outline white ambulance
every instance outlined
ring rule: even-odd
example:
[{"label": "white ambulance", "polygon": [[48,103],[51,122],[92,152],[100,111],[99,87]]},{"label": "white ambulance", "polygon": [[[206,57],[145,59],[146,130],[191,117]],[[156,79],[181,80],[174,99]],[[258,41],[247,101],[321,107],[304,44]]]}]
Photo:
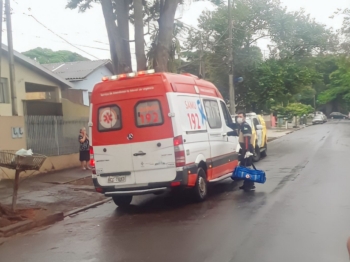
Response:
[{"label": "white ambulance", "polygon": [[90,132],[91,136],[91,159],[90,164],[94,167],[92,176],[96,191],[112,197],[117,206],[126,206],[131,203],[133,195],[159,193],[172,188],[190,188],[197,200],[202,201],[207,197],[208,183],[216,182],[229,177],[238,163],[238,155],[236,151],[238,138],[226,136],[233,125],[230,114],[221,95],[215,86],[211,83],[189,74],[156,73],[152,70],[106,77],[94,87],[91,98]]}]

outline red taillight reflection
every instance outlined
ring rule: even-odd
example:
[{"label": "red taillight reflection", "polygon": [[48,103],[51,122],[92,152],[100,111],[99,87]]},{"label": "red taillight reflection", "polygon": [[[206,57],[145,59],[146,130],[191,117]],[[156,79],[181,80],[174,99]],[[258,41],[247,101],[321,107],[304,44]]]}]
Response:
[{"label": "red taillight reflection", "polygon": [[93,147],[90,147],[90,167],[94,168],[95,167],[94,152]]},{"label": "red taillight reflection", "polygon": [[174,146],[175,158],[175,163],[176,167],[180,167],[184,166],[186,162],[185,153],[184,149],[182,136],[178,136],[174,138],[173,142]]},{"label": "red taillight reflection", "polygon": [[175,182],[171,182],[171,187],[181,186],[179,185],[181,185],[180,181],[173,181]]},{"label": "red taillight reflection", "polygon": [[183,142],[182,136],[177,136],[179,137],[175,137],[173,141],[174,142],[174,146],[178,146],[184,143]]},{"label": "red taillight reflection", "polygon": [[101,193],[105,192],[103,190],[103,188],[98,187],[94,189],[97,191],[95,192]]}]

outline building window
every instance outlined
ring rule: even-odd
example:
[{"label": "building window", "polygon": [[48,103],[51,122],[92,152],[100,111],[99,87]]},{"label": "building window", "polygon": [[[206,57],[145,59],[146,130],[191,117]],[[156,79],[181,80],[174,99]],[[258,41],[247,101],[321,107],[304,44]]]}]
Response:
[{"label": "building window", "polygon": [[1,78],[0,89],[0,103],[10,103],[9,92],[8,79],[6,78]]}]

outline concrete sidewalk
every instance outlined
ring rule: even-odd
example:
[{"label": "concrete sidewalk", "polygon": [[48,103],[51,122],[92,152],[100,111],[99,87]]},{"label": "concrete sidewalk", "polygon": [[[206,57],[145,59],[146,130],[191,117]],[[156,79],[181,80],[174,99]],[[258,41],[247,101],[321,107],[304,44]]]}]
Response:
[{"label": "concrete sidewalk", "polygon": [[268,141],[272,141],[276,139],[286,135],[293,132],[297,131],[308,126],[310,125],[308,125],[304,127],[292,128],[288,129],[282,128],[277,128],[267,129],[267,137]]},{"label": "concrete sidewalk", "polygon": [[295,131],[295,129],[279,129],[275,128],[273,129],[268,129],[267,131],[267,135],[268,141],[271,141],[286,135],[290,133]]},{"label": "concrete sidewalk", "polygon": [[[103,195],[95,192],[91,177],[91,171],[83,171],[79,169],[71,169],[62,171],[26,177],[21,180],[19,188],[17,204],[18,208],[43,208],[53,213],[56,212],[67,212],[101,200],[106,199]],[[10,205],[12,200],[13,180],[4,179],[0,181],[0,203],[7,205]]]}]

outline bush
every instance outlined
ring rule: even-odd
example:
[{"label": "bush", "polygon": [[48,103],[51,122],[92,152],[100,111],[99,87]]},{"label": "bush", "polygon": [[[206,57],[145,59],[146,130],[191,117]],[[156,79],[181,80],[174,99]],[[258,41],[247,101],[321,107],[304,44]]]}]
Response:
[{"label": "bush", "polygon": [[287,106],[288,107],[276,106],[270,109],[277,114],[284,115],[297,116],[308,115],[308,114],[313,112],[314,110],[314,108],[312,106],[303,104],[301,103],[292,103]]}]

